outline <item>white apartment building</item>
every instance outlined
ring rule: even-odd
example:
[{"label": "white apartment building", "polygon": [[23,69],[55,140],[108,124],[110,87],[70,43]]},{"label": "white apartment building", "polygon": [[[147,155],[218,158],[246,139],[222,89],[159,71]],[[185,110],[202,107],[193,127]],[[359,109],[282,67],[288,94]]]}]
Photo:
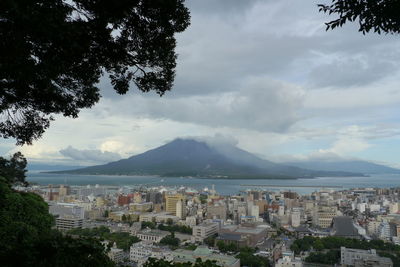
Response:
[{"label": "white apartment building", "polygon": [[72,216],[68,217],[69,216],[63,216],[65,217],[60,217],[56,218],[56,228],[62,231],[65,231],[76,228],[82,228],[83,224],[83,219],[81,218],[77,218]]},{"label": "white apartment building", "polygon": [[278,260],[275,264],[275,267],[303,267],[303,263],[301,259],[297,258],[296,258],[292,255],[288,255],[282,254],[283,257]]},{"label": "white apartment building", "polygon": [[110,259],[116,263],[124,262],[125,256],[123,249],[119,249],[114,245],[107,254]]},{"label": "white apartment building", "polygon": [[204,222],[204,223],[198,225],[193,227],[193,231],[192,240],[194,242],[202,242],[204,239],[217,233],[219,228],[219,225],[220,224],[211,222],[211,223]]},{"label": "white apartment building", "polygon": [[[391,259],[382,257],[379,257],[374,249],[369,250],[353,249],[342,247],[341,248],[341,265],[344,266],[376,266],[389,267],[393,266]],[[370,262],[373,264],[369,265],[365,265],[366,262]]]},{"label": "white apartment building", "polygon": [[147,244],[143,242],[133,244],[130,248],[130,252],[129,257],[130,261],[136,262],[138,267],[142,267],[149,257],[159,259],[164,259],[168,261],[172,261],[173,259],[171,252],[171,251],[164,248],[157,247],[150,244]]},{"label": "white apartment building", "polygon": [[291,213],[291,226],[294,227],[299,227],[300,225],[301,218],[301,214],[299,210],[293,210]]},{"label": "white apartment building", "polygon": [[143,241],[143,242],[148,244],[159,243],[161,240],[163,238],[169,234],[169,232],[157,230],[147,229],[149,230],[143,230],[137,233],[137,237]]}]

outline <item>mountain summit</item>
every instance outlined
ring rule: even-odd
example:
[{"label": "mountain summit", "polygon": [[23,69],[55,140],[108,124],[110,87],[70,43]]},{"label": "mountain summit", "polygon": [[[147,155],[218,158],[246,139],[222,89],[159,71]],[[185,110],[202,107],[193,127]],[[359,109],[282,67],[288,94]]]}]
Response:
[{"label": "mountain summit", "polygon": [[78,169],[74,170],[62,171],[63,173],[86,174],[130,175],[149,175],[172,176],[186,176],[228,178],[291,178],[325,176],[357,176],[361,174],[346,172],[334,172],[310,170],[274,163],[260,158],[235,146],[226,144],[222,145],[212,146],[204,142],[191,139],[183,139],[179,138],[171,142],[159,147],[135,156],[106,164]]}]

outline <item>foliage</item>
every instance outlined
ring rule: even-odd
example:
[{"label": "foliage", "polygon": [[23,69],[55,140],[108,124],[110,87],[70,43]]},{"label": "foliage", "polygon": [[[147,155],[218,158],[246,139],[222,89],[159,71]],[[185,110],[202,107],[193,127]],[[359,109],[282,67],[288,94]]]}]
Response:
[{"label": "foliage", "polygon": [[156,224],[153,222],[141,222],[141,229],[150,228],[150,229],[154,229],[156,228]]},{"label": "foliage", "polygon": [[301,239],[295,240],[291,246],[291,250],[298,254],[304,251],[310,251],[312,248],[319,251],[326,250],[330,250],[326,253],[316,252],[312,252],[306,259],[307,262],[330,264],[336,263],[340,257],[339,252],[340,247],[368,250],[371,249],[375,249],[380,256],[391,258],[395,266],[400,266],[400,246],[380,240],[373,240],[369,241],[337,237],[316,238],[307,236]]},{"label": "foliage", "polygon": [[187,250],[192,250],[193,251],[198,247],[194,244],[189,244],[184,247],[183,248]]},{"label": "foliage", "polygon": [[75,239],[67,236],[62,236],[60,233],[56,232],[42,239],[35,245],[36,251],[36,257],[32,263],[24,266],[66,266],[79,266],[83,267],[90,266],[98,266],[111,267],[115,265],[105,253],[103,245],[96,239],[86,238]]},{"label": "foliage", "polygon": [[138,237],[130,235],[129,233],[123,232],[119,232],[111,233],[109,229],[110,228],[104,227],[106,226],[101,226],[101,227],[89,229],[82,229],[80,228],[76,229],[72,229],[67,233],[73,235],[78,235],[84,237],[88,237],[92,238],[96,237],[102,240],[107,240],[116,243],[117,247],[126,251],[127,249],[128,251],[131,246],[131,245],[135,243],[140,242],[140,240]]},{"label": "foliage", "polygon": [[210,236],[204,239],[203,242],[210,247],[214,247],[215,243],[216,235],[211,235],[213,236]]},{"label": "foliage", "polygon": [[15,183],[25,184],[25,177],[27,162],[25,158],[21,153],[22,152],[17,152],[9,159],[5,159],[7,158],[0,157],[0,177],[2,177],[6,179],[8,184],[17,184]]},{"label": "foliage", "polygon": [[311,252],[309,256],[305,259],[306,262],[313,263],[330,264],[332,265],[339,262],[340,256],[340,251],[338,250],[331,250],[326,253],[316,252]]},{"label": "foliage", "polygon": [[89,108],[99,101],[100,95],[97,85],[102,74],[107,73],[113,87],[118,94],[125,94],[132,83],[143,92],[156,91],[160,96],[172,88],[175,73],[176,57],[175,49],[176,45],[175,33],[184,31],[190,23],[189,11],[184,5],[184,0],[123,0],[119,1],[103,0],[86,1],[82,0],[1,0],[0,8],[0,136],[7,138],[11,137],[16,138],[18,144],[29,144],[40,137],[49,126],[53,114],[61,114],[75,119],[82,108]]},{"label": "foliage", "polygon": [[343,247],[359,249],[374,249],[378,250],[387,251],[400,252],[400,246],[390,243],[386,243],[381,240],[373,240],[369,241],[339,237],[328,237],[322,238],[310,237],[308,236],[301,239],[295,240],[291,246],[291,250],[298,254],[303,251],[308,251],[312,248],[317,250],[330,249],[338,249],[343,246]]},{"label": "foliage", "polygon": [[255,251],[255,249],[247,247],[243,248],[241,248],[238,255],[236,255],[236,258],[240,259],[240,262],[241,266],[256,267],[266,267],[270,266],[270,263],[267,258],[262,257],[257,255],[254,255]]},{"label": "foliage", "polygon": [[199,198],[201,203],[202,204],[206,204],[207,202],[208,196],[203,194],[200,194]]},{"label": "foliage", "polygon": [[203,262],[200,258],[196,259],[195,263],[188,262],[182,263],[170,262],[162,259],[158,260],[159,259],[150,258],[144,265],[144,267],[220,267],[213,261],[207,260]]},{"label": "foliage", "polygon": [[48,207],[41,197],[31,193],[17,192],[12,189],[9,181],[0,176],[0,261],[3,266],[57,266],[61,267],[74,266],[114,266],[105,253],[104,248],[101,244],[94,240],[88,239],[74,239],[62,236],[60,233],[51,229],[54,221],[53,217],[48,212]]},{"label": "foliage", "polygon": [[395,254],[386,252],[384,251],[377,251],[378,255],[382,257],[386,257],[391,259],[393,263],[393,266],[397,267],[400,266],[400,254],[398,253]]},{"label": "foliage", "polygon": [[160,244],[165,245],[167,245],[173,247],[178,247],[180,242],[180,240],[179,239],[175,237],[174,233],[170,233],[172,234],[166,236],[160,240]]},{"label": "foliage", "polygon": [[172,232],[178,232],[186,234],[192,234],[192,228],[188,226],[182,225],[169,225],[159,224],[158,227],[159,231],[160,230]]},{"label": "foliage", "polygon": [[0,258],[18,254],[24,252],[21,249],[28,247],[43,235],[49,234],[53,222],[53,218],[48,212],[48,205],[42,200],[40,196],[30,193],[14,192],[6,179],[0,177]]},{"label": "foliage", "polygon": [[217,248],[222,252],[226,253],[227,252],[237,252],[238,250],[238,249],[237,245],[232,243],[228,244],[221,240],[218,240],[216,244]]},{"label": "foliage", "polygon": [[394,0],[382,0],[378,1],[370,0],[332,0],[331,5],[322,4],[318,5],[321,11],[325,13],[338,15],[340,17],[327,23],[326,22],[327,30],[342,26],[347,22],[352,22],[358,20],[359,24],[359,31],[364,34],[373,31],[379,34],[382,32],[396,34],[400,33],[400,18],[397,13],[400,9],[400,1]]}]

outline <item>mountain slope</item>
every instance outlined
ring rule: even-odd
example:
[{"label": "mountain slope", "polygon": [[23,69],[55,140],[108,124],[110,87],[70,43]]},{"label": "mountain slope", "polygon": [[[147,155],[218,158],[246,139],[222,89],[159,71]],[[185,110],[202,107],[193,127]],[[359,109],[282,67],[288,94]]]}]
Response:
[{"label": "mountain slope", "polygon": [[171,176],[189,176],[239,178],[285,178],[304,177],[327,176],[354,176],[359,174],[340,172],[325,172],[309,170],[278,164],[265,160],[259,158],[250,153],[233,146],[228,145],[212,147],[205,143],[189,139],[177,139],[169,143],[141,154],[125,159],[113,162],[103,165],[94,166],[70,171],[63,171],[63,173],[90,174],[152,175]]},{"label": "mountain slope", "polygon": [[343,160],[329,161],[317,161],[312,161],[287,162],[283,163],[288,165],[295,166],[301,168],[305,168],[313,170],[329,171],[333,171],[338,170],[349,172],[355,172],[367,174],[375,174],[379,173],[394,174],[400,174],[400,170],[383,165],[361,160],[355,160],[347,161]]}]

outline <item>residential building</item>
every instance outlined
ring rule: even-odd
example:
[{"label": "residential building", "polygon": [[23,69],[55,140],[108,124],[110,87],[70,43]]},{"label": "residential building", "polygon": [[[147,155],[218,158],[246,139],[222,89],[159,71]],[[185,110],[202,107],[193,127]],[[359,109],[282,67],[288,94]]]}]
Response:
[{"label": "residential building", "polygon": [[219,228],[219,224],[218,223],[210,222],[202,222],[204,223],[194,226],[193,227],[192,241],[195,242],[203,242],[204,239],[217,233],[218,233]]},{"label": "residential building", "polygon": [[215,261],[217,265],[224,267],[240,267],[240,260],[232,256],[222,254],[218,253],[214,253],[208,248],[203,246],[199,246],[193,251],[189,250],[179,249],[172,251],[173,259],[174,262],[183,263],[190,262],[195,263],[198,258],[202,260],[203,262],[208,260]]},{"label": "residential building", "polygon": [[159,243],[161,240],[163,238],[168,235],[169,235],[169,232],[157,230],[150,229],[146,229],[141,231],[140,230],[137,234],[137,237],[143,241],[143,242],[148,244]]},{"label": "residential building", "polygon": [[378,256],[376,252],[377,251],[373,249],[369,250],[353,249],[342,247],[341,248],[341,262],[340,262],[342,266],[355,266],[357,262],[358,266],[366,266],[364,265],[360,265],[361,263],[366,262],[370,262],[372,263],[377,262],[382,265],[371,265],[374,266],[389,267],[393,266],[391,259]]}]

